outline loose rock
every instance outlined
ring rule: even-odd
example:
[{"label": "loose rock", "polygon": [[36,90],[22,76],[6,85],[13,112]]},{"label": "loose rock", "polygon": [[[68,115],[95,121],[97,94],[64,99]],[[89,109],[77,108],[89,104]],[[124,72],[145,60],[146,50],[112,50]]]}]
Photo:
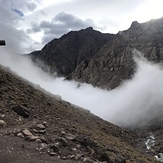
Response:
[{"label": "loose rock", "polygon": [[40,129],[44,130],[45,128],[46,127],[42,124],[37,124],[37,128]]},{"label": "loose rock", "polygon": [[24,135],[22,133],[18,133],[17,136],[23,138],[24,138]]},{"label": "loose rock", "polygon": [[22,132],[24,136],[28,136],[29,137],[34,135],[27,129],[23,129],[25,130],[22,130]]},{"label": "loose rock", "polygon": [[0,127],[5,127],[6,125],[5,121],[4,120],[0,120]]},{"label": "loose rock", "polygon": [[93,163],[93,161],[89,158],[83,158],[83,162],[89,163]]},{"label": "loose rock", "polygon": [[50,150],[52,150],[54,152],[59,152],[59,147],[54,144],[51,144],[50,146]]},{"label": "loose rock", "polygon": [[71,140],[71,141],[75,139],[76,136],[71,134],[66,134],[65,137],[67,140]]},{"label": "loose rock", "polygon": [[25,118],[28,118],[29,116],[29,111],[27,110],[28,109],[23,106],[17,105],[18,106],[14,106],[10,108],[19,115]]},{"label": "loose rock", "polygon": [[66,147],[68,144],[67,140],[65,138],[61,137],[57,140],[61,142],[62,146]]}]

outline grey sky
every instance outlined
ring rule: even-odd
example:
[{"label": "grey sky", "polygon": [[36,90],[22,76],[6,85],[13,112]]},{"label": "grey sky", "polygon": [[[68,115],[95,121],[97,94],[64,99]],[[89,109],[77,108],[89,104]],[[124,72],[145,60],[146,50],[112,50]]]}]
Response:
[{"label": "grey sky", "polygon": [[54,39],[52,38],[57,38],[66,33],[70,31],[71,30],[78,30],[82,28],[86,28],[90,26],[94,26],[95,27],[93,20],[88,19],[86,20],[82,20],[77,17],[73,16],[73,15],[62,12],[58,14],[50,21],[46,21],[44,20],[39,23],[40,24],[33,23],[31,24],[31,28],[27,30],[28,33],[41,32],[45,33],[44,34],[44,37],[42,39],[42,43],[44,44],[48,42],[48,41]]},{"label": "grey sky", "polygon": [[133,21],[144,22],[149,20],[153,18],[158,18],[163,16],[163,11],[161,7],[163,4],[163,0],[139,0],[135,1],[129,0],[87,0],[22,0],[0,0],[0,21],[1,29],[0,34],[2,38],[1,39],[6,39],[7,44],[9,48],[16,50],[20,52],[24,52],[42,48],[42,46],[54,38],[57,38],[71,30],[79,30],[91,26],[95,29],[106,33],[116,33],[121,30],[126,30],[130,25]]}]

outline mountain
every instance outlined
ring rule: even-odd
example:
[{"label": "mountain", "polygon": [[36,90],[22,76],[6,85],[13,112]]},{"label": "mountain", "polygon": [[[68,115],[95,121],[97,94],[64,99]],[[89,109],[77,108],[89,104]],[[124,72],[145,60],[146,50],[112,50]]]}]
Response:
[{"label": "mountain", "polygon": [[[146,58],[150,61],[158,63],[163,61],[163,18],[155,19],[141,24],[136,21],[132,22],[131,26],[127,30],[118,32],[116,35],[107,34],[103,34],[90,28],[85,29],[78,31],[72,31],[58,39],[55,39],[48,43],[41,51],[37,51],[30,54],[30,55],[35,62],[40,61],[44,63],[49,67],[52,73],[57,72],[60,76],[64,76],[68,80],[74,80],[82,82],[90,83],[94,86],[100,87],[104,89],[113,89],[120,85],[124,80],[132,78],[133,75],[136,70],[135,63],[133,59],[133,50],[136,49],[140,51],[144,56]],[[160,107],[156,113],[156,117],[158,118],[157,123],[156,122],[156,118],[152,119],[151,117],[150,121],[141,124],[146,124],[142,127],[148,127],[153,129],[156,128],[162,128],[162,119],[160,115],[162,115],[162,110]],[[147,113],[150,115],[154,114],[151,107],[151,110]],[[136,127],[140,126],[140,121],[138,120]]]},{"label": "mountain", "polygon": [[103,34],[90,28],[85,29],[78,31],[73,31],[68,33],[64,35],[59,39],[55,39],[48,43],[42,50],[38,52],[34,52],[30,54],[36,62],[36,59],[40,60],[50,67],[51,72],[56,72],[60,75],[65,77],[70,80],[71,79],[92,84],[92,85],[97,86],[103,88],[112,89],[119,85],[123,80],[131,78],[135,70],[135,66],[132,55],[132,51],[136,48],[136,49],[141,51],[148,60],[156,62],[162,62],[163,58],[163,18],[158,19],[154,20],[141,24],[135,21],[133,22],[128,30],[119,32],[115,35],[111,34]]},{"label": "mountain", "polygon": [[[34,85],[28,81],[14,74],[8,69],[0,66],[0,137],[1,135],[0,144],[0,163],[50,163],[54,162],[61,163],[76,162],[97,163],[132,163],[136,162],[141,163],[145,163],[156,162],[153,156],[162,150],[161,143],[158,139],[155,148],[146,152],[146,147],[145,142],[148,138],[148,131],[144,132],[140,131],[131,131],[121,128],[103,120],[92,114],[87,110],[73,106],[73,105],[63,100],[58,96],[53,95],[40,88],[38,85]],[[159,138],[163,135],[157,133],[156,137]]]},{"label": "mountain", "polygon": [[135,65],[133,61],[132,52],[135,48],[143,53],[145,58],[146,58],[150,61],[158,62],[162,62],[163,58],[163,43],[162,45],[163,37],[163,18],[156,20],[152,20],[146,23],[140,24],[137,22],[133,22],[128,30],[119,32],[114,40],[109,42],[103,46],[95,57],[85,66],[84,62],[77,66],[74,72],[70,75],[69,79],[74,79],[83,82],[90,83],[96,86],[104,88],[114,88],[120,84],[123,80],[131,78],[135,70]]},{"label": "mountain", "polygon": [[[59,76],[64,76],[68,80],[76,80],[81,82],[85,82],[104,89],[113,89],[120,85],[122,81],[132,78],[132,77],[136,70],[136,66],[133,57],[133,50],[136,49],[140,51],[148,60],[157,63],[162,63],[163,59],[163,18],[161,18],[142,23],[135,21],[131,24],[130,28],[124,31],[121,31],[114,35],[107,34],[103,34],[90,28],[85,29],[78,31],[72,31],[58,39],[54,39],[44,47],[41,51],[33,52],[30,55],[35,62],[39,63],[40,61],[50,68],[51,73],[57,72]],[[128,140],[134,140],[128,143],[140,152],[153,156],[160,153],[160,157],[163,155],[162,138],[163,121],[162,116],[163,115],[162,106],[158,106],[148,109],[147,115],[150,116],[146,119],[140,118],[135,126],[129,126],[130,131],[125,132]],[[116,116],[116,118],[125,116],[125,112]],[[106,128],[110,130],[106,133],[112,133],[107,124]],[[89,38],[89,33],[92,33],[91,38],[91,42]],[[97,42],[97,34],[100,35]],[[100,40],[104,40],[102,44],[100,44]],[[123,134],[124,129],[120,128]],[[93,41],[94,46],[90,45]],[[121,139],[121,133],[118,137]],[[135,129],[131,133],[131,129]],[[147,146],[143,146],[145,142]],[[161,162],[163,158],[159,158]],[[83,58],[78,61],[78,58]],[[108,146],[115,146],[113,144]],[[90,50],[91,48],[96,50]]]},{"label": "mountain", "polygon": [[67,34],[63,35],[61,38],[53,40],[46,45],[45,45],[41,51],[32,52],[30,55],[35,62],[39,60],[40,61],[41,61],[49,67],[51,73],[57,72],[58,75],[63,76],[67,76],[71,74],[81,62],[83,62],[88,63],[94,56],[105,43],[113,39],[115,35],[109,34],[103,34],[97,31],[96,31],[92,29],[94,28],[90,27],[88,28],[83,30],[77,31],[72,31]]}]

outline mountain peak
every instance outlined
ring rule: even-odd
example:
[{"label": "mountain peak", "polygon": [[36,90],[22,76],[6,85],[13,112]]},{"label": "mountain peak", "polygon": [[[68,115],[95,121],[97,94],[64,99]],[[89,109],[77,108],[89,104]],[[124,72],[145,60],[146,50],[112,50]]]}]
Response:
[{"label": "mountain peak", "polygon": [[139,24],[138,21],[133,21],[131,24],[130,29],[139,29],[141,26],[140,22]]},{"label": "mountain peak", "polygon": [[78,30],[80,31],[72,31],[64,35],[59,39],[55,39],[47,44],[45,46],[40,52],[39,54],[35,55],[34,56],[35,52],[30,54],[33,59],[34,60],[38,59],[42,61],[46,64],[50,66],[50,71],[53,72],[57,72],[59,76],[67,76],[71,74],[79,64],[85,60],[88,61],[94,56],[95,56],[102,46],[114,38],[114,34],[104,34],[100,32],[95,30],[91,27],[87,27],[89,28]]},{"label": "mountain peak", "polygon": [[84,30],[94,30],[93,27],[88,27]]}]

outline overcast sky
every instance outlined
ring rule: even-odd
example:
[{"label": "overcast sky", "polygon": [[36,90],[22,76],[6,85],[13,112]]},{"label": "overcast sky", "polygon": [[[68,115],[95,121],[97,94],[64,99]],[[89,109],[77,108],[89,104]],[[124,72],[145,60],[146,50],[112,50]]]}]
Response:
[{"label": "overcast sky", "polygon": [[52,39],[57,38],[71,30],[79,30],[91,26],[95,29],[106,33],[116,33],[121,30],[125,30],[129,28],[132,22],[136,20],[141,23],[149,20],[155,18],[159,18],[163,16],[163,9],[162,11],[163,1],[161,0],[136,0],[138,1],[130,0],[22,0],[0,0],[0,28],[1,26],[0,35],[1,39],[5,39],[8,47],[13,51],[15,51],[23,53],[32,51],[40,48]]}]

